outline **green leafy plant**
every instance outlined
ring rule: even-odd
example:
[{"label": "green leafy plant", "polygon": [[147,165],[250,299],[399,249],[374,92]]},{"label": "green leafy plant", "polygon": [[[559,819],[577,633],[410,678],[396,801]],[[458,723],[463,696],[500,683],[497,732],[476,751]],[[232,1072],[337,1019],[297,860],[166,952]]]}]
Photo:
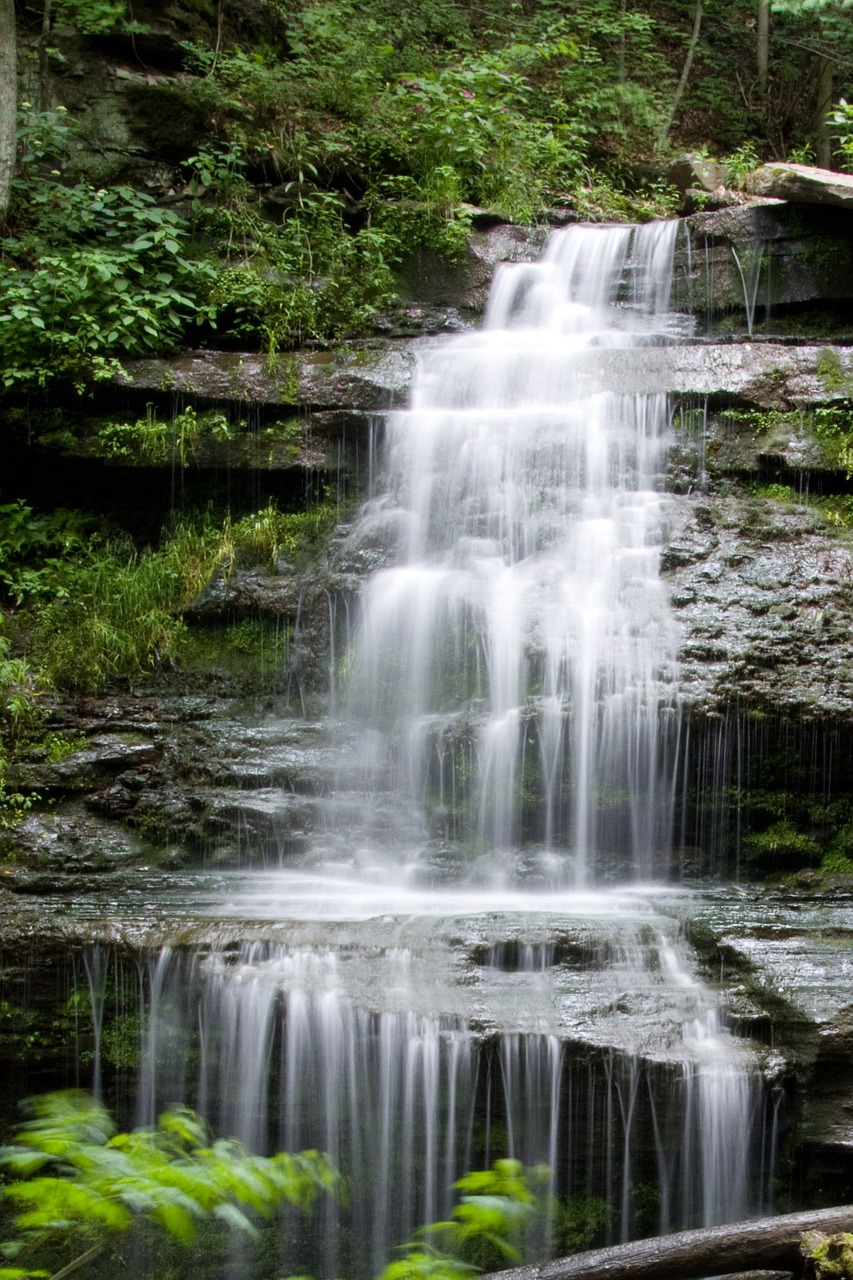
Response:
[{"label": "green leafy plant", "polygon": [[557,1228],[560,1253],[573,1253],[601,1246],[606,1238],[607,1231],[613,1219],[612,1206],[600,1197],[577,1195],[559,1206]]},{"label": "green leafy plant", "polygon": [[750,832],[745,838],[744,843],[751,859],[769,865],[793,861],[810,864],[816,860],[820,852],[819,844],[813,836],[798,829],[790,819],[784,817],[768,826],[767,830]]},{"label": "green leafy plant", "polygon": [[853,860],[843,852],[837,850],[826,853],[821,861],[821,871],[829,874],[838,875],[853,876]]},{"label": "green leafy plant", "polygon": [[591,220],[603,220],[647,222],[675,216],[681,197],[677,189],[663,182],[655,182],[632,188],[613,173],[600,172],[592,168],[587,175],[585,183],[576,195],[575,204],[580,215]]},{"label": "green leafy plant", "polygon": [[527,117],[523,104],[532,91],[524,76],[509,71],[505,62],[486,55],[418,77],[402,76],[396,90],[401,105],[404,136],[411,166],[423,182],[439,167],[457,174],[457,192],[465,199],[482,203],[511,218],[529,219],[544,205],[549,181],[567,164],[568,156],[563,153],[557,132]]},{"label": "green leafy plant", "polygon": [[49,514],[37,514],[26,502],[19,501],[0,505],[0,601],[4,597],[16,606],[51,593],[48,580],[51,572],[69,556],[86,546],[89,536],[85,520],[80,514],[61,509]]},{"label": "green leafy plant", "polygon": [[126,0],[53,0],[53,23],[69,23],[84,35],[103,35],[118,31],[137,34],[147,30],[146,26],[129,17]]},{"label": "green leafy plant", "polygon": [[[129,539],[88,533],[73,512],[37,517],[26,504],[16,503],[0,508],[0,589],[6,592],[10,627],[22,654],[11,657],[6,639],[0,638],[0,729],[4,725],[8,742],[12,728],[30,728],[23,716],[35,713],[41,688],[96,691],[112,681],[135,679],[154,669],[181,661],[188,633],[180,614],[218,570],[227,573],[238,566],[261,566],[270,571],[299,570],[318,552],[340,517],[335,497],[327,493],[317,505],[303,512],[282,512],[272,499],[264,508],[237,521],[179,523],[159,548],[137,549]],[[186,410],[187,449],[204,418]],[[151,447],[165,448],[158,425]],[[133,449],[139,449],[139,438],[131,431]],[[275,646],[286,645],[286,637],[278,637]],[[143,435],[151,427],[147,419],[142,426]]]},{"label": "green leafy plant", "polygon": [[853,104],[842,97],[827,114],[827,129],[834,138],[837,146],[843,157],[845,167],[849,170],[853,164]]},{"label": "green leafy plant", "polygon": [[24,658],[10,656],[9,640],[0,634],[0,830],[14,828],[34,803],[36,796],[8,788],[6,779],[9,754],[26,733],[32,730],[41,722],[40,691],[36,675]]},{"label": "green leafy plant", "polygon": [[259,1157],[233,1140],[213,1140],[202,1119],[186,1109],[163,1114],[155,1127],[119,1134],[106,1108],[85,1093],[69,1092],[44,1095],[28,1102],[29,1119],[17,1129],[12,1144],[0,1150],[0,1162],[8,1179],[2,1196],[15,1207],[16,1236],[2,1247],[9,1265],[0,1269],[0,1280],[26,1280],[51,1274],[39,1261],[72,1255],[63,1275],[97,1256],[141,1222],[150,1222],[187,1247],[193,1243],[200,1223],[211,1218],[243,1233],[254,1233],[254,1218],[269,1217],[280,1204],[288,1203],[308,1212],[319,1194],[335,1193],[339,1178],[326,1158],[314,1152]]},{"label": "green leafy plant", "polygon": [[38,691],[36,678],[28,663],[22,658],[10,656],[10,646],[7,638],[0,634],[0,729],[7,741],[19,738],[23,732],[39,721]]},{"label": "green leafy plant", "polygon": [[801,1249],[806,1265],[805,1274],[813,1280],[828,1280],[832,1277],[844,1280],[853,1273],[853,1233],[843,1232],[833,1235],[826,1235],[817,1231],[808,1233],[804,1238]]},{"label": "green leafy plant", "polygon": [[6,387],[43,386],[58,377],[71,378],[82,388],[86,381],[109,378],[119,369],[119,357],[166,350],[197,317],[201,304],[200,292],[212,275],[209,268],[186,255],[187,226],[177,213],[158,204],[153,196],[124,185],[106,189],[63,182],[60,169],[47,169],[48,163],[62,164],[70,132],[67,117],[59,112],[35,113],[25,104],[19,139],[21,160],[13,188],[13,204],[5,238],[0,243],[0,357]]},{"label": "green leafy plant", "polygon": [[787,158],[789,163],[793,163],[812,166],[816,163],[816,159],[814,147],[811,141],[789,147]]},{"label": "green leafy plant", "polygon": [[281,692],[286,689],[288,677],[287,663],[292,639],[292,627],[283,622],[257,618],[244,618],[239,621],[219,626],[189,626],[180,653],[181,670],[187,678],[194,676],[209,689],[212,678],[222,674],[227,680],[229,690],[248,697]]},{"label": "green leafy plant", "polygon": [[272,570],[282,558],[298,568],[314,554],[328,537],[339,517],[338,507],[328,494],[321,503],[306,512],[281,512],[273,499],[260,511],[244,517],[225,529],[221,553],[226,562],[238,565],[260,565]]},{"label": "green leafy plant", "polygon": [[747,140],[729,154],[725,159],[727,184],[736,187],[740,187],[749,173],[756,169],[760,163],[760,158],[754,142],[751,140]]},{"label": "green leafy plant", "polygon": [[164,465],[172,461],[185,468],[193,459],[199,441],[204,434],[214,439],[229,440],[232,435],[232,429],[227,416],[217,411],[197,412],[191,405],[174,417],[171,422],[158,418],[149,403],[145,417],[131,422],[109,421],[99,426],[95,439],[95,446],[100,455],[112,461],[128,461],[153,465]]},{"label": "green leafy plant", "polygon": [[498,1270],[519,1259],[524,1238],[538,1207],[534,1189],[547,1178],[548,1170],[542,1168],[524,1169],[518,1160],[501,1158],[488,1170],[469,1173],[453,1185],[462,1195],[449,1220],[431,1224],[420,1229],[412,1240],[402,1246],[406,1256],[386,1266],[378,1280],[459,1280],[483,1270]]},{"label": "green leafy plant", "polygon": [[307,189],[303,182],[294,185],[294,205],[279,226],[263,219],[249,200],[233,199],[206,211],[201,221],[208,231],[228,234],[227,258],[207,297],[220,323],[239,336],[260,343],[271,355],[308,339],[320,339],[363,332],[378,311],[396,297],[389,264],[395,250],[385,230],[372,224],[352,233],[344,222],[344,202],[337,194]]}]

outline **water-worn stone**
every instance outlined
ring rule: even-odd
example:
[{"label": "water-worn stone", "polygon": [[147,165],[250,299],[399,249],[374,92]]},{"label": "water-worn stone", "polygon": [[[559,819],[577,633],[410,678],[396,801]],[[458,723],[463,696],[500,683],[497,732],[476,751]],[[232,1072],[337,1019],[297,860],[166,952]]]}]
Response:
[{"label": "water-worn stone", "polygon": [[687,395],[724,395],[760,409],[788,409],[846,399],[853,393],[853,356],[848,348],[824,346],[790,347],[775,343],[740,342],[727,344],[686,344],[628,349],[606,348],[585,352],[578,359],[578,370],[603,390],[646,393],[675,392]]},{"label": "water-worn stone", "polygon": [[102,735],[91,739],[64,759],[57,762],[17,762],[10,767],[8,774],[9,785],[15,789],[36,792],[43,796],[90,790],[109,778],[130,769],[151,768],[162,756],[162,748],[155,742],[117,733]]},{"label": "water-worn stone", "polygon": [[[206,699],[189,699],[164,692],[161,696],[86,699],[80,706],[80,724],[114,717],[124,731],[103,736],[61,763],[16,767],[15,786],[37,786],[56,801],[51,809],[31,813],[13,830],[4,834],[3,849],[16,876],[7,883],[16,893],[73,892],[70,876],[104,875],[144,861],[233,866],[275,862],[302,849],[306,832],[317,826],[316,797],[328,789],[340,763],[339,726],[294,719],[281,699],[279,714],[255,721],[243,706]],[[127,737],[133,725],[136,738]]]},{"label": "water-worn stone", "polygon": [[416,353],[411,344],[388,340],[375,347],[351,345],[334,351],[302,352],[273,359],[257,353],[203,351],[187,352],[175,357],[125,361],[125,377],[118,379],[135,390],[150,392],[175,391],[202,401],[250,403],[324,410],[334,409],[380,411],[405,403]]},{"label": "water-worn stone", "polygon": [[725,164],[694,152],[687,152],[677,158],[669,166],[666,173],[667,181],[684,194],[691,187],[707,192],[715,192],[718,188],[726,186],[727,168]]},{"label": "water-worn stone", "polygon": [[[260,406],[297,408],[308,415],[303,438],[270,443],[269,465],[296,465],[303,449],[306,463],[317,465],[335,442],[367,434],[372,416],[406,404],[421,342],[393,341],[382,347],[319,353],[299,352],[287,357],[287,370],[257,355],[209,351],[127,362],[127,379],[134,390],[147,393],[170,388],[203,401],[244,403],[250,399]],[[758,408],[790,408],[848,398],[853,392],[853,357],[846,346],[793,346],[771,342],[696,343],[628,348],[607,347],[585,351],[576,357],[578,372],[603,390],[731,395]],[[247,438],[244,446],[205,440],[198,445],[198,464],[224,462],[235,448],[237,465],[265,465],[264,445]]]},{"label": "water-worn stone", "polygon": [[848,1159],[853,1140],[853,1090],[849,1068],[853,1046],[853,1008],[850,1004],[850,984],[853,971],[853,901],[849,883],[846,890],[837,888],[824,896],[776,891],[752,895],[752,908],[745,910],[742,903],[726,904],[722,896],[712,899],[687,925],[692,938],[706,930],[712,945],[708,950],[708,962],[726,972],[726,985],[732,993],[743,992],[760,1009],[777,1050],[795,1063],[804,1083],[800,1134],[806,1150],[806,1167],[818,1157],[825,1161],[833,1150]]},{"label": "water-worn stone", "polygon": [[54,893],[67,887],[64,876],[95,875],[99,877],[144,860],[146,849],[138,835],[119,823],[105,821],[87,810],[80,801],[73,801],[50,810],[29,814],[14,831],[14,867],[9,867],[5,883],[15,894],[44,890],[43,885],[52,879]]}]

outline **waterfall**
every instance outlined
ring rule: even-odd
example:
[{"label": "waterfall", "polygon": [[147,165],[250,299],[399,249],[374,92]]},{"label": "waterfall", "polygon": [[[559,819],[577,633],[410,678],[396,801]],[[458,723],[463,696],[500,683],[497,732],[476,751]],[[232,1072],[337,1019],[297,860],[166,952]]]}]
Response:
[{"label": "waterfall", "polygon": [[470,1018],[438,1010],[424,957],[404,946],[389,946],[370,958],[337,949],[249,942],[220,952],[166,950],[149,962],[146,1017],[140,1056],[139,1122],[150,1123],[162,1107],[186,1102],[201,1108],[219,1132],[233,1134],[257,1149],[323,1149],[348,1176],[349,1203],[324,1205],[315,1233],[303,1226],[302,1255],[287,1260],[324,1276],[374,1276],[420,1224],[446,1217],[454,1204],[453,1181],[506,1155],[542,1169],[542,1213],[532,1225],[528,1248],[536,1257],[566,1250],[565,1212],[602,1214],[599,1240],[619,1241],[645,1233],[736,1219],[766,1207],[772,1167],[767,1157],[767,1104],[759,1075],[720,1024],[712,1001],[687,964],[675,933],[651,936],[647,924],[614,930],[614,942],[598,961],[610,975],[611,1004],[649,1004],[658,1029],[653,1054],[584,1049],[557,1016],[566,986],[553,943],[485,949],[480,1007],[487,1018],[489,984],[494,983],[495,1009],[510,1006],[513,985],[534,1015],[531,1029],[477,1028]]},{"label": "waterfall", "polygon": [[[658,564],[667,508],[661,480],[669,434],[668,398],[607,384],[598,351],[667,343],[678,334],[668,306],[677,223],[633,227],[576,227],[552,235],[540,262],[498,271],[484,329],[424,351],[410,407],[389,417],[382,463],[370,470],[371,493],[349,538],[386,556],[355,605],[328,598],[330,632],[343,612],[360,615],[350,644],[331,653],[335,708],[348,718],[345,758],[322,800],[326,825],[304,858],[275,872],[224,875],[179,902],[170,947],[140,946],[135,960],[94,948],[77,967],[78,988],[90,998],[94,1088],[105,1097],[136,1093],[139,1124],[174,1104],[195,1106],[215,1128],[261,1151],[321,1148],[343,1172],[348,1199],[322,1203],[312,1224],[283,1219],[262,1263],[235,1252],[229,1274],[248,1280],[276,1273],[369,1280],[421,1224],[448,1217],[455,1179],[509,1156],[538,1171],[542,1203],[525,1243],[528,1257],[545,1258],[576,1247],[737,1219],[768,1208],[778,1146],[774,1111],[751,1049],[727,1030],[724,1011],[683,939],[678,893],[657,887],[669,870],[680,729],[673,626]],[[681,776],[704,753],[719,759],[708,787],[727,790],[734,756],[748,758],[724,731],[685,750]],[[683,834],[704,820],[702,795],[678,817]],[[115,1065],[116,1028],[122,1029],[120,1062],[139,1061],[132,1086]]]},{"label": "waterfall", "polygon": [[539,263],[499,269],[483,329],[423,351],[409,409],[389,415],[382,462],[371,466],[371,493],[350,535],[351,548],[385,549],[362,591],[353,639],[333,655],[335,706],[348,717],[354,743],[323,802],[327,823],[304,864],[262,877],[220,914],[279,921],[274,937],[213,950],[165,951],[150,964],[139,1098],[142,1123],[176,1100],[202,1107],[216,1127],[262,1149],[319,1147],[341,1167],[349,1183],[349,1204],[324,1206],[317,1233],[286,1266],[329,1277],[374,1275],[420,1224],[449,1215],[455,1179],[506,1155],[543,1170],[542,1207],[526,1245],[532,1257],[575,1247],[594,1218],[599,1241],[740,1218],[767,1205],[772,1166],[766,1091],[748,1050],[734,1039],[682,943],[676,915],[656,910],[652,889],[600,893],[595,883],[618,878],[629,884],[665,879],[669,869],[679,733],[674,630],[658,566],[667,506],[661,480],[669,437],[668,397],[607,384],[597,351],[669,343],[678,332],[668,308],[677,223],[640,227],[576,227],[553,234]]},{"label": "waterfall", "polygon": [[514,850],[535,846],[539,857],[524,861],[563,883],[579,886],[617,867],[621,875],[646,880],[667,871],[678,724],[673,633],[658,566],[664,509],[659,480],[668,441],[668,398],[611,391],[595,375],[594,350],[664,342],[673,319],[667,314],[677,222],[635,227],[575,227],[553,234],[539,263],[499,269],[483,330],[424,353],[408,410],[389,416],[385,494],[368,502],[353,539],[374,536],[378,521],[395,532],[396,558],[367,581],[352,659],[349,707],[366,729],[361,758],[371,758],[371,788],[406,797],[423,812],[431,834],[457,839],[470,853],[487,852],[490,873],[522,870]]}]

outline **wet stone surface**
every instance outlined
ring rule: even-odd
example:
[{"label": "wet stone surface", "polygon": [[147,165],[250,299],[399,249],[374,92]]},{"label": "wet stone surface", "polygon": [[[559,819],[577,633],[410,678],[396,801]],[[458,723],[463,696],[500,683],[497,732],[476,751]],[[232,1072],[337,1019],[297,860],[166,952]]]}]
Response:
[{"label": "wet stone surface", "polygon": [[853,545],[837,536],[819,513],[805,506],[758,498],[694,495],[681,497],[671,505],[669,531],[662,558],[663,576],[669,588],[679,639],[680,688],[687,707],[722,710],[734,699],[781,713],[847,718],[853,707]]},{"label": "wet stone surface", "polygon": [[49,809],[39,804],[14,831],[3,833],[3,849],[8,857],[3,882],[16,893],[79,892],[82,877],[119,872],[129,865],[275,865],[303,849],[305,833],[317,827],[316,797],[327,790],[338,764],[340,729],[336,726],[292,719],[283,703],[277,713],[212,699],[162,696],[81,703],[78,727],[116,716],[116,733],[100,733],[60,762],[17,766],[15,785],[38,786],[39,794],[52,800]]},{"label": "wet stone surface", "polygon": [[716,896],[692,918],[692,933],[705,933],[709,962],[717,964],[735,1006],[740,998],[759,1008],[777,1051],[796,1066],[803,1088],[802,1140],[811,1148],[844,1150],[853,1146],[853,1085],[848,1067],[853,1053],[853,1006],[850,999],[853,976],[853,888],[849,887],[815,898],[768,894],[745,896],[732,906]]}]

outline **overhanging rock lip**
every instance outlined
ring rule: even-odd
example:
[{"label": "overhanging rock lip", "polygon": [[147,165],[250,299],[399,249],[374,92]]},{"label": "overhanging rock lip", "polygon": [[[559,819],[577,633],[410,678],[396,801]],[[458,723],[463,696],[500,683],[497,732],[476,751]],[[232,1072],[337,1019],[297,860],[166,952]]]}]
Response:
[{"label": "overhanging rock lip", "polygon": [[[273,362],[256,353],[190,351],[176,357],[127,361],[125,384],[142,393],[178,392],[199,401],[251,403],[299,411],[344,410],[380,414],[406,405],[419,352],[437,340],[403,339],[386,342],[379,347],[348,348],[325,352],[294,352]],[[725,344],[681,343],[646,347],[586,349],[576,355],[578,375],[590,383],[590,391],[630,389],[632,393],[727,394],[766,408],[800,407],[853,397],[853,350],[843,346],[793,346],[782,342],[762,341]]]},{"label": "overhanging rock lip", "polygon": [[176,392],[200,401],[266,404],[277,408],[324,409],[356,409],[379,412],[405,403],[421,339],[391,339],[374,348],[353,346],[329,351],[291,352],[272,359],[260,353],[205,350],[186,351],[176,356],[126,361],[121,382],[133,390],[156,394]]}]

